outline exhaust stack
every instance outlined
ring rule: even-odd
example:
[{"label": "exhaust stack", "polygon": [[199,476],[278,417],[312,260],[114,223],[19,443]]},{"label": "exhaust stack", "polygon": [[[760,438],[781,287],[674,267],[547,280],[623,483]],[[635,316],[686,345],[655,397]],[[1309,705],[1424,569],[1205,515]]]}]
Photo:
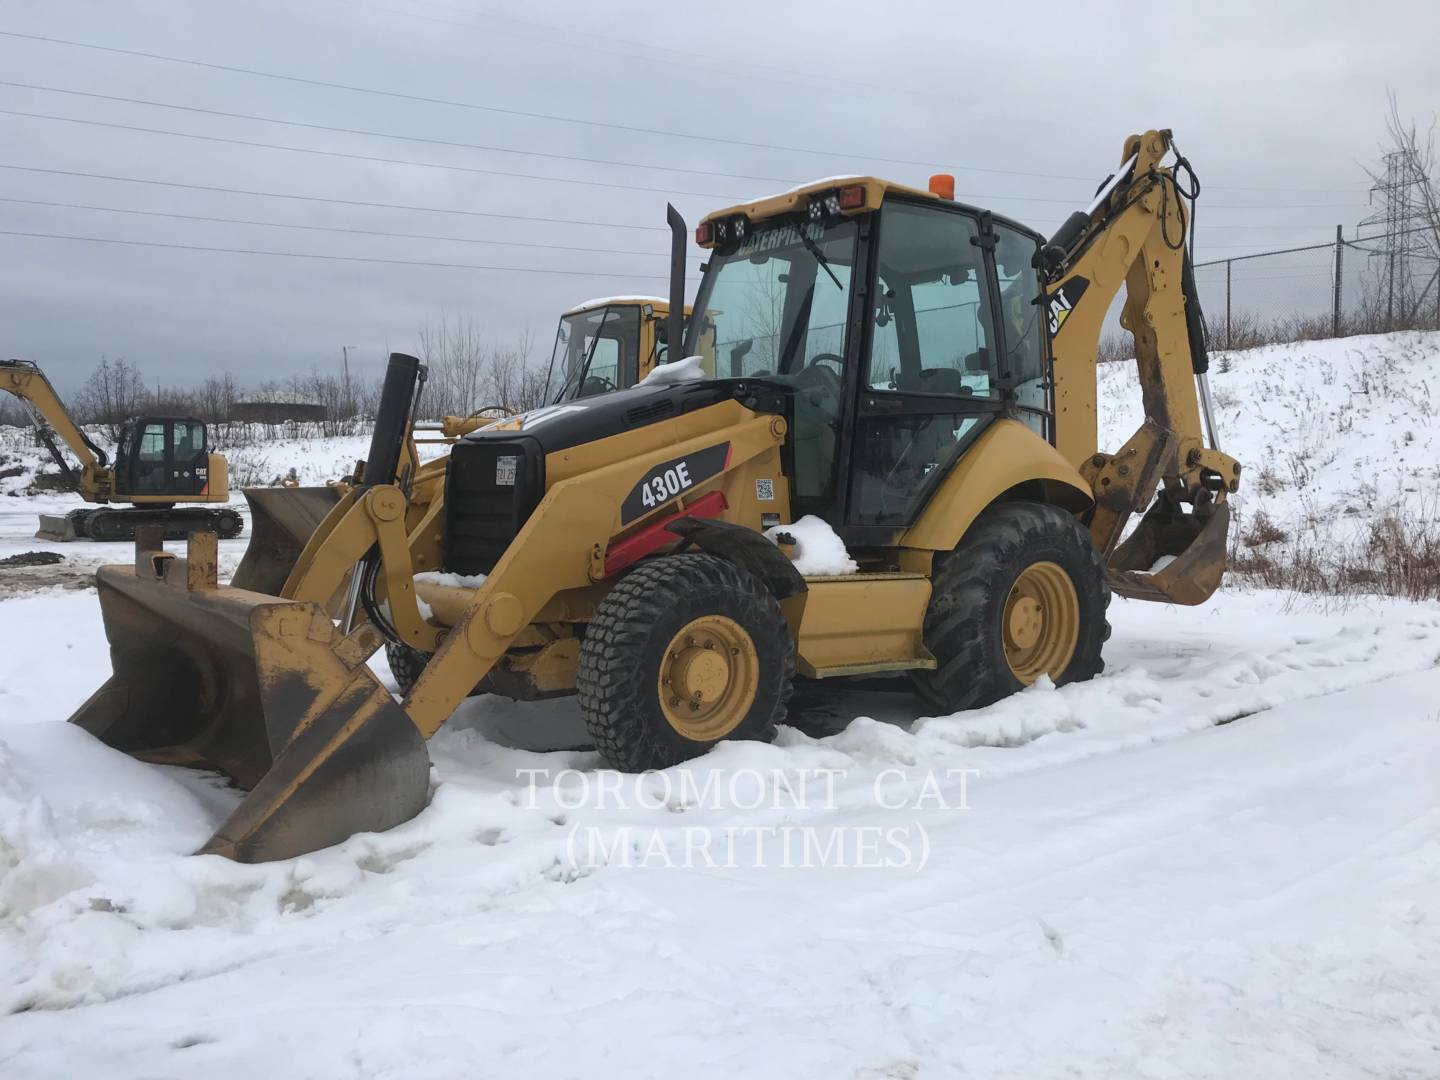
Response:
[{"label": "exhaust stack", "polygon": [[669,312],[667,320],[667,334],[669,358],[672,362],[682,359],[686,356],[684,336],[685,262],[688,243],[688,231],[684,219],[672,204],[667,204],[667,223],[671,231],[671,255],[669,297]]}]

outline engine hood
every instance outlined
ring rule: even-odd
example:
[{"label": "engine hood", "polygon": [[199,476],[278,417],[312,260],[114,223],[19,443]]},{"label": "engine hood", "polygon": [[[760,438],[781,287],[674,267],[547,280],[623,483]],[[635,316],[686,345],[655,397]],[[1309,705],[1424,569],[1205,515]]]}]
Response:
[{"label": "engine hood", "polygon": [[724,379],[686,382],[672,385],[640,386],[554,405],[544,406],[494,422],[463,437],[462,442],[470,443],[526,437],[534,440],[545,455],[676,417],[728,400],[735,400],[756,412],[779,413],[785,412],[785,386],[761,380]]}]

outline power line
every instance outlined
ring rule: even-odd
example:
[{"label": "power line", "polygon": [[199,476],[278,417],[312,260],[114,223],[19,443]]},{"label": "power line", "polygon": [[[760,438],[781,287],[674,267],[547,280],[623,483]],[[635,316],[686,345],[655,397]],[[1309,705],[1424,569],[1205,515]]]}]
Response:
[{"label": "power line", "polygon": [[[360,154],[247,140],[81,118],[0,108],[0,115],[105,128],[239,146],[367,162],[409,166],[467,173],[611,188],[674,196],[685,196],[726,200],[732,202],[749,201],[738,195],[651,187],[619,183],[543,175]],[[961,193],[965,201],[1038,203],[1074,206],[1076,200],[1004,194]],[[1211,209],[1265,210],[1315,208],[1346,208],[1348,204],[1210,204]]]},{"label": "power line", "polygon": [[[726,138],[719,136],[515,109],[499,106],[381,89],[144,51],[0,29],[0,36],[67,47],[91,50],[342,91],[538,120],[618,130],[641,134],[790,153],[800,153],[840,159],[855,157],[852,153]],[[953,164],[863,154],[863,160],[926,168],[943,168],[953,171],[1074,181],[1092,183],[1095,177]],[[1347,188],[1302,189],[1229,186],[1231,190],[1299,191],[1326,192],[1351,190]]]},{"label": "power line", "polygon": [[[528,119],[581,125],[655,136],[667,137],[791,153],[802,153],[831,157],[849,156],[828,151],[726,138],[716,136],[595,120],[380,89],[143,51],[0,29],[0,36],[97,51],[287,82],[427,104],[460,108]],[[1058,179],[1090,181],[1094,178],[966,166],[949,166],[954,169],[1001,175],[1037,176]],[[874,156],[867,159],[909,166],[934,167],[934,162]]]},{"label": "power line", "polygon": [[664,225],[649,226],[612,222],[501,213],[495,212],[354,200],[208,185],[202,185],[155,179],[0,163],[0,169],[49,175],[101,180],[197,191],[360,207],[554,224],[612,228],[637,231],[669,231]]},{"label": "power line", "polygon": [[528,248],[559,251],[669,258],[668,252],[546,244],[534,242],[497,240],[316,225],[197,215],[0,196],[0,202],[56,208],[114,213],[209,223],[241,225],[394,238]]},{"label": "power line", "polygon": [[650,187],[641,185],[553,176],[415,160],[384,157],[270,143],[95,120],[6,109],[0,109],[0,115],[67,123],[246,147],[313,155],[372,163],[399,165],[465,173],[628,190],[665,195],[678,195],[729,200],[740,198],[730,194]]},{"label": "power line", "polygon": [[710,169],[695,169],[668,165],[571,155],[462,142],[434,138],[336,126],[159,101],[35,84],[0,80],[0,85],[45,92],[220,117],[280,125],[318,131],[419,143],[454,148],[537,157],[570,162],[777,183],[802,183],[801,179],[728,173]]},{"label": "power line", "polygon": [[[806,77],[803,71],[788,71],[770,66],[741,62],[732,67],[697,61],[693,54],[676,54],[675,50],[636,41],[626,41],[613,37],[601,37],[597,39],[624,44],[626,49],[608,48],[593,43],[597,36],[585,30],[586,41],[571,39],[560,44],[582,48],[586,54],[618,56],[634,62],[637,50],[657,50],[660,54],[641,57],[647,65],[659,63],[693,72],[697,70],[734,77],[736,67],[756,70],[769,80],[795,86],[843,86],[861,88],[867,93],[897,93],[933,100],[933,95],[907,88],[899,88],[849,79],[833,79],[823,76]],[[448,5],[433,5],[475,16],[483,21],[462,20],[386,6],[366,0],[346,0],[346,8],[358,5],[377,11],[409,19],[460,27],[476,31],[483,30],[487,38],[495,36],[508,37],[523,41],[535,41],[552,47],[556,43],[555,28],[544,24],[461,9]],[[494,27],[496,20],[526,26],[542,27],[551,32],[545,37]]]},{"label": "power line", "polygon": [[182,244],[162,242],[10,230],[0,230],[0,235],[18,237],[155,248],[213,253],[393,265],[399,266],[589,277],[622,278],[653,280],[668,280],[668,274],[645,274],[625,272],[554,269],[473,264],[297,252]]}]

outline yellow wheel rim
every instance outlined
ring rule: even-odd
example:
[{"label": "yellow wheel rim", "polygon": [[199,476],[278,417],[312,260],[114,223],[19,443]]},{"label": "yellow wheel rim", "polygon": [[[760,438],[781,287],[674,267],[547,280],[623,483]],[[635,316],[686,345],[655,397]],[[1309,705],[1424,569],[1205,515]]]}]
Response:
[{"label": "yellow wheel rim", "polygon": [[758,656],[749,634],[738,623],[722,615],[706,615],[687,624],[670,641],[661,660],[657,686],[662,713],[673,729],[685,738],[699,742],[712,742],[723,738],[738,727],[754,702],[759,672]]},{"label": "yellow wheel rim", "polygon": [[1080,616],[1078,596],[1071,578],[1058,564],[1046,561],[1030,565],[1017,578],[1006,600],[1002,620],[1005,656],[1012,673],[1022,684],[1031,685],[1042,673],[1057,681],[1071,661],[1078,643]]}]

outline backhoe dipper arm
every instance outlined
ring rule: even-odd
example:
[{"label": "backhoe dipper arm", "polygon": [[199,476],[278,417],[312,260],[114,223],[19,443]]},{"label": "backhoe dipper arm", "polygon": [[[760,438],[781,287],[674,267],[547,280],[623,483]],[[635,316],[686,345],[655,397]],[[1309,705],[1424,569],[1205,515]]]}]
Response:
[{"label": "backhoe dipper arm", "polygon": [[[0,362],[0,389],[12,393],[23,402],[37,431],[73,488],[88,501],[104,501],[109,498],[110,479],[106,454],[90,440],[74,421],[43,371],[33,362],[10,359]],[[79,473],[55,443],[56,436],[63,442],[79,462]]]},{"label": "backhoe dipper arm", "polygon": [[[1204,602],[1223,577],[1229,512],[1225,497],[1239,487],[1240,464],[1217,449],[1209,402],[1204,329],[1185,237],[1193,213],[1184,203],[1199,189],[1185,190],[1175,174],[1189,165],[1177,155],[1173,166],[1161,162],[1173,148],[1170,131],[1152,131],[1126,139],[1120,171],[1103,185],[1090,207],[1071,216],[1040,254],[1054,364],[1057,449],[1088,479],[1097,501],[1089,524],[1093,541],[1106,557],[1111,584],[1121,595],[1189,604]],[[1097,416],[1097,358],[1104,319],[1122,284],[1127,288],[1120,324],[1132,333],[1145,414],[1141,428],[1114,454],[1099,451]],[[1160,494],[1134,536],[1119,543],[1129,516],[1144,509],[1159,488]],[[1201,395],[1206,406],[1202,432]]]}]

